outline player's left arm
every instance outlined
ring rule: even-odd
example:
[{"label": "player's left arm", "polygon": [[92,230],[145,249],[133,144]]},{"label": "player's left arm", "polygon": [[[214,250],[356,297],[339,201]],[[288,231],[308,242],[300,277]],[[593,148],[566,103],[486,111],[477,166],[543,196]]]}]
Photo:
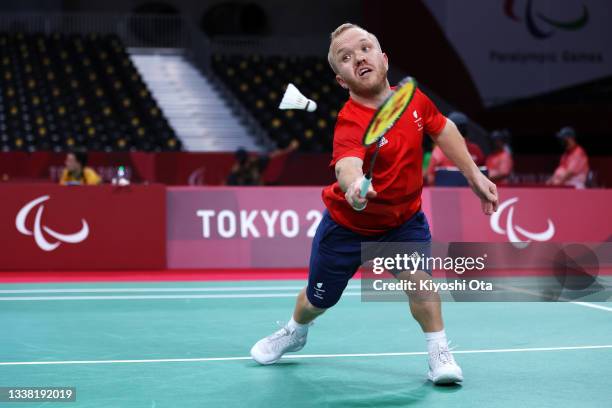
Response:
[{"label": "player's left arm", "polygon": [[472,159],[469,153],[464,139],[453,122],[447,118],[446,123],[438,135],[434,137],[436,142],[447,157],[454,162],[466,178],[475,194],[480,198],[482,205],[483,212],[489,216],[498,209],[498,195],[496,185],[482,174]]}]

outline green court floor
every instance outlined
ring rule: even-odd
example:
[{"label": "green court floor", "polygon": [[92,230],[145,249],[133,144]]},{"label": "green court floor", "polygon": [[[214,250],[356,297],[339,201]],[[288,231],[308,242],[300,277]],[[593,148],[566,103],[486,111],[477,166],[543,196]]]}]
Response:
[{"label": "green court floor", "polygon": [[0,386],[74,386],[78,390],[76,403],[0,403],[0,406],[103,407],[360,407],[612,407],[612,303],[444,303],[446,328],[466,379],[462,386],[434,387],[425,380],[427,366],[423,336],[404,303],[365,303],[360,300],[358,282],[352,283],[341,302],[313,325],[306,348],[273,366],[259,366],[247,356],[253,342],[277,329],[276,321],[287,321],[293,307],[294,297],[302,281],[263,281],[255,282],[196,282],[0,285]]}]

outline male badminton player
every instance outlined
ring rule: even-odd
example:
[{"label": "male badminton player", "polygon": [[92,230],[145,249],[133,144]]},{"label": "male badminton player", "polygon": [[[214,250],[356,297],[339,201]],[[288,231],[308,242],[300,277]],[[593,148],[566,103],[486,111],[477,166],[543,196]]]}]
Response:
[{"label": "male badminton player", "polygon": [[[355,25],[347,23],[340,26],[332,33],[328,59],[340,86],[348,90],[350,97],[338,115],[334,136],[332,164],[335,168],[337,182],[323,190],[323,200],[327,208],[315,234],[312,246],[308,284],[298,295],[293,316],[283,328],[256,343],[251,350],[252,357],[260,364],[276,363],[284,353],[299,351],[304,347],[311,322],[338,302],[347,284],[361,264],[361,242],[430,242],[431,238],[428,222],[421,208],[422,174],[422,139],[424,134],[430,134],[443,151],[465,175],[474,191],[481,201],[484,213],[490,215],[497,209],[498,199],[495,185],[482,175],[473,161],[455,124],[441,114],[427,96],[417,90],[405,113],[385,136],[382,141],[370,188],[365,197],[360,197],[360,188],[364,175],[363,169],[373,151],[362,146],[362,138],[371,118],[382,103],[392,92],[387,76],[388,59],[374,35]],[[410,311],[425,333],[429,359],[428,378],[436,384],[455,383],[463,380],[463,373],[449,350],[441,313],[440,297],[434,293],[434,301],[409,295]],[[428,271],[418,271],[413,277],[424,275]]]}]

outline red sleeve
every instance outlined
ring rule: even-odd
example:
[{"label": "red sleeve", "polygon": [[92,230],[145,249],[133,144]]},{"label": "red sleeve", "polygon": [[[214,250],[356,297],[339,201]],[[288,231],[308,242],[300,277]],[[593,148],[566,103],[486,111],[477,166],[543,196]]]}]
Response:
[{"label": "red sleeve", "polygon": [[418,88],[415,96],[419,98],[424,122],[424,132],[434,137],[440,134],[446,124],[446,117],[440,113],[435,104]]},{"label": "red sleeve", "polygon": [[334,166],[339,160],[345,157],[356,157],[364,160],[366,149],[362,144],[362,139],[364,131],[363,127],[356,122],[345,117],[339,116],[336,125],[334,132],[333,149],[332,160],[329,166]]}]

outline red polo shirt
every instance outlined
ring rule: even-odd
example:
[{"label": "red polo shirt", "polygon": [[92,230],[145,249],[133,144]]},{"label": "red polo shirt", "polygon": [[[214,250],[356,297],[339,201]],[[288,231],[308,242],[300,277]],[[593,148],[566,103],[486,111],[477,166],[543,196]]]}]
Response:
[{"label": "red polo shirt", "polygon": [[[362,211],[356,211],[345,201],[344,194],[337,181],[323,190],[323,200],[333,220],[339,224],[358,233],[366,235],[379,235],[402,224],[421,208],[421,193],[423,184],[422,171],[422,140],[425,133],[436,137],[446,125],[446,119],[427,96],[417,89],[412,101],[402,116],[391,130],[387,132],[374,167],[372,183],[377,193],[377,197],[369,201],[367,207]],[[362,144],[363,135],[372,117],[376,110],[365,106],[349,99],[339,113],[334,134],[332,166],[339,160],[345,157],[358,157],[364,161],[363,172],[367,172],[375,146],[365,148]]]}]

